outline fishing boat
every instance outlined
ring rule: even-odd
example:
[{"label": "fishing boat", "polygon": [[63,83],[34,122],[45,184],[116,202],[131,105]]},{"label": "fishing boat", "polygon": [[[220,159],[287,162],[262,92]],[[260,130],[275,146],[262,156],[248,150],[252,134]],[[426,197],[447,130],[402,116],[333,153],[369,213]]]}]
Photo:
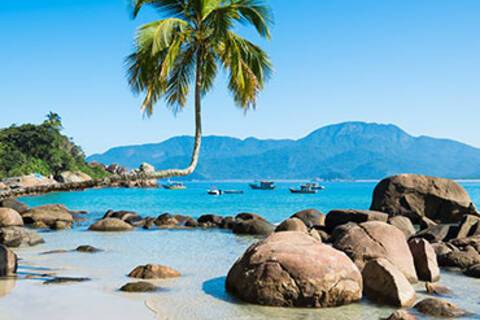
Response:
[{"label": "fishing boat", "polygon": [[186,187],[183,183],[179,182],[169,182],[165,184],[162,184],[162,187],[168,190],[185,190],[186,188]]},{"label": "fishing boat", "polygon": [[324,190],[325,188],[325,186],[318,184],[320,183],[313,182],[306,185],[310,185],[313,190]]},{"label": "fishing boat", "polygon": [[261,181],[257,182],[249,184],[250,188],[254,190],[272,190],[276,187],[273,181]]},{"label": "fishing boat", "polygon": [[312,184],[305,184],[300,186],[300,189],[290,188],[289,189],[291,193],[298,194],[315,194],[319,191],[317,190],[312,188]]},{"label": "fishing boat", "polygon": [[216,188],[213,188],[207,191],[208,195],[210,195],[219,196],[223,194],[224,193],[220,190]]}]

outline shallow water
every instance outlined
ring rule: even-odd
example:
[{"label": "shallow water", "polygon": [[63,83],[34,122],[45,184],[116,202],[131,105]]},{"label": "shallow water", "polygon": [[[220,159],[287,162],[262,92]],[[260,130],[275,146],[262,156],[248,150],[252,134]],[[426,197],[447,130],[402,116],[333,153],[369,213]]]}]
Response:
[{"label": "shallow water", "polygon": [[[31,248],[23,248],[16,250],[21,260],[19,264],[20,280],[0,280],[0,319],[189,319],[377,319],[388,315],[393,309],[371,305],[367,301],[342,307],[317,310],[273,308],[244,304],[229,296],[224,289],[224,277],[233,263],[255,239],[251,237],[241,237],[222,230],[153,230],[149,231],[139,230],[122,233],[98,233],[85,231],[86,226],[110,208],[134,210],[144,215],[157,215],[165,211],[196,216],[205,213],[231,215],[243,211],[256,212],[276,223],[301,209],[312,207],[325,211],[334,208],[368,208],[374,183],[330,183],[325,190],[316,195],[290,195],[286,187],[295,183],[280,183],[278,191],[248,191],[243,183],[216,183],[220,187],[227,189],[245,189],[245,195],[207,196],[206,191],[211,185],[204,183],[190,183],[186,191],[123,189],[88,190],[83,192],[61,193],[22,199],[30,205],[38,205],[48,203],[62,203],[73,209],[89,210],[89,220],[73,230],[41,233],[47,243]],[[138,264],[159,263],[173,267],[182,273],[182,278],[155,282],[163,290],[147,294],[129,294],[119,292],[117,288],[130,281],[125,275]],[[449,300],[476,314],[480,314],[480,280],[463,277],[453,273],[443,272],[441,282],[451,288],[455,294]],[[25,279],[25,275],[31,273],[54,273],[61,276],[75,276],[92,278],[90,282],[56,285],[44,285],[39,279]],[[44,255],[38,253],[58,249],[73,249],[82,244],[89,244],[106,250],[95,254],[73,252]],[[480,183],[465,183],[466,188],[478,205],[480,198]]]}]

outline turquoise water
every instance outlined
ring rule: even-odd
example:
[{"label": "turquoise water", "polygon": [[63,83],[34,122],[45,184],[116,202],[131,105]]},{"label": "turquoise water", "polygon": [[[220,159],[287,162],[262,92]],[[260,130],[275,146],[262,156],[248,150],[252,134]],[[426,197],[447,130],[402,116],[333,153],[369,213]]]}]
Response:
[{"label": "turquoise water", "polygon": [[[32,206],[49,203],[61,203],[72,209],[89,211],[89,221],[72,230],[41,233],[47,243],[35,247],[16,249],[21,260],[19,269],[21,275],[40,270],[62,276],[90,277],[92,281],[79,284],[55,285],[46,286],[37,280],[20,278],[16,280],[0,280],[0,320],[29,319],[196,319],[375,319],[389,315],[393,309],[374,305],[365,300],[347,306],[317,310],[272,308],[241,303],[227,294],[224,288],[224,277],[233,263],[256,239],[251,237],[237,236],[227,231],[217,230],[142,230],[120,233],[100,233],[85,231],[87,225],[111,208],[137,211],[141,214],[155,216],[163,212],[179,213],[197,216],[206,213],[232,215],[243,211],[256,212],[273,222],[278,222],[299,210],[312,207],[325,212],[334,208],[369,208],[374,183],[325,183],[327,188],[316,195],[291,195],[287,188],[298,183],[278,183],[278,189],[274,191],[250,191],[246,183],[214,183],[217,187],[227,189],[244,189],[244,195],[207,196],[206,191],[213,183],[187,183],[188,191],[171,191],[160,189],[104,189],[52,194],[21,199]],[[159,263],[171,266],[182,273],[182,278],[155,282],[163,290],[150,294],[127,294],[118,292],[118,288],[130,280],[125,275],[139,264]],[[479,296],[480,280],[463,277],[455,273],[442,272],[441,283],[451,288],[454,293],[449,300],[476,314],[480,314]],[[40,255],[44,251],[59,249],[71,249],[83,244],[89,244],[106,250],[92,255],[74,252],[60,254]],[[480,183],[463,183],[477,205],[480,199]],[[425,296],[420,283],[417,287],[418,299]]]}]

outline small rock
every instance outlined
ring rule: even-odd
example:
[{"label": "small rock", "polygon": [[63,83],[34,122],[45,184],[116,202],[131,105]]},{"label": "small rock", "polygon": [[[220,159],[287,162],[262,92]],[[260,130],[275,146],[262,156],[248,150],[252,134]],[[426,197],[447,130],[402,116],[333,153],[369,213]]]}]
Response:
[{"label": "small rock", "polygon": [[144,279],[160,279],[173,278],[180,277],[181,274],[177,271],[169,267],[157,264],[148,264],[144,265],[138,266],[134,269],[127,275],[130,277]]},{"label": "small rock", "polygon": [[54,278],[44,281],[43,284],[58,284],[75,283],[88,281],[92,280],[90,278],[82,277],[54,277]]},{"label": "small rock", "polygon": [[284,221],[276,227],[275,232],[288,231],[298,231],[308,233],[308,230],[306,226],[303,222],[303,221],[298,218],[293,217],[295,218],[290,218]]},{"label": "small rock", "polygon": [[476,264],[467,268],[464,272],[465,275],[471,277],[476,278],[480,278],[480,264]]},{"label": "small rock", "polygon": [[408,243],[411,252],[414,260],[415,267],[417,274],[419,280],[424,281],[431,282],[435,282],[439,280],[440,276],[440,272],[437,261],[437,258],[434,250],[430,243],[424,239],[411,239]]},{"label": "small rock", "polygon": [[0,243],[8,247],[34,246],[38,244],[44,243],[43,238],[38,235],[35,231],[27,229],[23,227],[5,227],[0,229]]},{"label": "small rock", "polygon": [[107,218],[98,221],[89,227],[89,230],[93,231],[110,232],[125,231],[129,231],[133,229],[131,225],[124,221],[116,218]]},{"label": "small rock", "polygon": [[429,316],[438,317],[442,317],[451,318],[464,316],[466,314],[465,310],[464,310],[453,304],[444,300],[433,298],[427,298],[415,304],[415,309],[419,312]]},{"label": "small rock", "polygon": [[151,283],[142,281],[138,282],[134,282],[128,283],[121,287],[119,291],[130,292],[153,292],[157,290],[157,287]]},{"label": "small rock", "polygon": [[364,291],[368,298],[374,301],[400,307],[409,307],[415,303],[416,296],[415,291],[405,276],[393,265],[388,260],[381,258],[377,259],[371,260],[366,264],[362,272]]},{"label": "small rock", "polygon": [[447,295],[451,293],[451,290],[448,288],[437,283],[433,283],[427,282],[425,284],[425,288],[428,294],[443,295]]},{"label": "small rock", "polygon": [[384,320],[416,320],[417,318],[406,310],[398,310],[393,313],[387,318],[384,318]]},{"label": "small rock", "polygon": [[101,252],[102,250],[92,246],[88,245],[81,245],[75,249],[75,251],[85,253],[92,253]]}]

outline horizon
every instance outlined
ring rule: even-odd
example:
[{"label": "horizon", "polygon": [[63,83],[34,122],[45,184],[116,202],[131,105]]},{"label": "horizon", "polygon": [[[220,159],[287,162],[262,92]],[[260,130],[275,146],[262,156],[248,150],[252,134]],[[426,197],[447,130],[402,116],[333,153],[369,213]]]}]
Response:
[{"label": "horizon", "polygon": [[[242,139],[252,136],[262,139],[298,139],[308,134],[313,128],[351,120],[381,123],[393,123],[414,136],[446,137],[479,148],[480,144],[476,117],[480,88],[475,76],[480,72],[478,52],[480,48],[478,17],[480,3],[472,0],[445,2],[440,6],[435,0],[391,2],[345,0],[341,2],[331,0],[314,3],[304,0],[293,6],[277,0],[269,2],[275,15],[272,41],[258,41],[272,57],[275,72],[260,97],[257,110],[245,113],[236,107],[226,89],[224,75],[220,75],[213,90],[204,100],[204,135],[234,136]],[[72,3],[66,0],[24,0],[21,4],[7,1],[0,3],[0,27],[4,48],[0,53],[0,60],[6,61],[0,79],[3,85],[0,94],[4,115],[0,120],[1,127],[28,122],[39,123],[50,110],[62,115],[66,133],[89,154],[101,152],[115,146],[141,144],[151,141],[162,141],[174,136],[193,134],[193,108],[190,99],[185,111],[174,116],[161,102],[157,104],[154,117],[144,120],[140,112],[140,99],[132,94],[125,79],[124,58],[131,52],[135,29],[142,24],[160,18],[154,10],[143,10],[138,19],[131,21],[125,0],[85,1]],[[240,28],[240,33],[255,41],[259,40],[253,33]]]}]

